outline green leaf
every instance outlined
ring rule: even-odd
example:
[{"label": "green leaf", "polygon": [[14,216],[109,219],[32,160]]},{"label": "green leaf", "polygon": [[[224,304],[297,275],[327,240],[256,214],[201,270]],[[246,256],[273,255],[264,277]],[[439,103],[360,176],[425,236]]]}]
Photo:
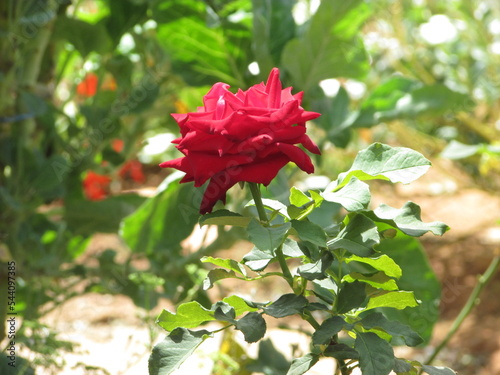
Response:
[{"label": "green leaf", "polygon": [[215,320],[213,311],[207,309],[202,306],[196,301],[192,301],[180,305],[177,309],[177,313],[175,314],[164,309],[157,318],[157,323],[163,328],[168,331],[172,331],[178,327],[187,328],[194,328],[205,322]]},{"label": "green leaf", "polygon": [[415,307],[419,304],[414,295],[413,292],[405,291],[390,291],[386,292],[381,292],[377,295],[370,297],[366,310],[381,307],[388,307],[395,308],[399,310],[405,309],[407,307]]},{"label": "green leaf", "polygon": [[149,375],[168,375],[175,371],[194,351],[205,339],[212,336],[211,332],[204,330],[196,331],[192,331],[182,328],[178,328],[173,331],[161,342],[154,347],[148,361]]},{"label": "green leaf", "polygon": [[214,311],[214,318],[219,321],[228,322],[232,324],[236,324],[235,316],[236,318],[236,316],[234,308],[228,304],[224,302],[219,301],[212,306],[212,310]]},{"label": "green leaf", "polygon": [[336,344],[334,345],[329,345],[326,349],[323,354],[326,356],[335,358],[339,360],[359,359],[359,353],[354,349],[345,344]]},{"label": "green leaf", "polygon": [[403,373],[409,373],[410,371],[414,371],[410,374],[417,374],[417,372],[416,368],[411,365],[413,364],[408,363],[405,359],[395,358],[395,362],[393,370],[398,374]]},{"label": "green leaf", "polygon": [[407,118],[414,118],[427,115],[438,116],[450,111],[462,110],[468,107],[473,103],[467,94],[460,93],[456,92],[441,84],[423,85],[419,82],[402,77],[392,77],[374,90],[366,100],[362,103],[360,112],[355,122],[355,126],[360,127],[367,127],[372,126],[384,121]]},{"label": "green leaf", "polygon": [[248,235],[251,242],[254,243],[257,248],[262,251],[268,251],[272,252],[280,246],[283,242],[287,233],[291,226],[291,224],[287,223],[276,225],[271,227],[267,227],[263,226],[260,222],[253,218],[250,222],[247,228]]},{"label": "green leaf", "polygon": [[326,275],[325,271],[330,267],[333,261],[333,257],[331,253],[327,252],[316,262],[312,263],[304,264],[298,267],[297,272],[303,277],[308,280],[325,279]]},{"label": "green leaf", "polygon": [[224,302],[233,307],[235,311],[235,316],[239,316],[246,312],[251,312],[256,311],[259,309],[244,299],[238,296],[234,295],[232,296],[223,298],[223,302]]},{"label": "green leaf", "polygon": [[301,191],[293,186],[290,190],[290,194],[289,199],[290,203],[298,207],[300,207],[309,203],[313,200]]},{"label": "green leaf", "polygon": [[361,257],[354,255],[344,260],[347,263],[353,262],[358,262],[367,264],[379,271],[383,271],[387,276],[392,277],[399,279],[402,275],[402,271],[398,264],[392,259],[384,254],[374,258],[365,257]]},{"label": "green leaf", "polygon": [[341,314],[346,313],[356,308],[362,307],[365,302],[366,298],[365,288],[366,290],[365,284],[357,281],[353,281],[355,282],[342,284],[342,286],[337,296],[337,300],[335,305],[337,313]]},{"label": "green leaf", "polygon": [[232,259],[216,258],[210,256],[206,256],[201,258],[201,262],[206,263],[210,263],[215,265],[221,267],[231,270],[244,276],[246,276],[246,272],[244,267],[238,262]]},{"label": "green leaf", "polygon": [[346,172],[339,175],[338,179],[326,188],[325,191],[335,191],[346,185],[353,176],[361,180],[367,180],[378,179],[390,181],[394,183],[399,182],[406,184],[415,180],[425,174],[431,165],[430,161],[417,152],[411,149],[403,147],[393,147],[379,143],[374,143],[366,149],[359,152],[354,161],[350,169]]},{"label": "green leaf", "polygon": [[308,303],[308,301],[305,297],[301,295],[289,294],[285,294],[280,297],[275,301],[269,305],[264,308],[265,313],[276,318],[280,318],[296,314],[301,314]]},{"label": "green leaf", "polygon": [[245,341],[249,343],[253,343],[259,341],[265,335],[266,329],[266,323],[260,313],[256,312],[250,312],[242,318],[237,321],[235,328],[241,331],[244,335]]},{"label": "green leaf", "polygon": [[357,178],[353,176],[346,185],[341,188],[341,189],[334,192],[326,192],[322,193],[322,197],[327,201],[337,203],[343,206],[348,211],[353,212],[363,210],[367,208],[370,202],[371,196],[368,185]]},{"label": "green leaf", "polygon": [[212,288],[215,283],[216,282],[223,279],[232,278],[239,278],[239,276],[233,271],[228,271],[224,269],[217,268],[217,269],[210,270],[203,282],[203,290],[207,290],[211,288]]},{"label": "green leaf", "polygon": [[[162,46],[168,51],[172,64],[173,70],[181,74],[188,83],[194,86],[211,83],[216,80],[240,87],[244,87],[245,82],[241,72],[245,71],[251,60],[249,60],[252,37],[250,27],[241,22],[227,22],[207,6],[196,1],[191,1],[180,7],[176,3],[162,2],[162,9],[156,14],[166,15],[170,18],[170,22],[158,24],[157,37]],[[206,23],[210,16],[214,17],[213,22],[209,27]]]},{"label": "green leaf", "polygon": [[390,321],[382,314],[378,312],[373,312],[363,318],[360,322],[366,329],[380,328],[389,334],[394,337],[401,337],[405,341],[406,345],[411,346],[416,346],[422,343],[423,339],[414,331],[408,326],[396,321]]},{"label": "green leaf", "polygon": [[296,258],[297,257],[301,257],[305,256],[304,252],[301,250],[297,242],[288,238],[287,238],[283,244],[282,250],[284,255],[290,257]]},{"label": "green leaf", "polygon": [[436,366],[422,365],[422,370],[430,375],[456,375],[456,372],[446,367]]},{"label": "green leaf", "polygon": [[309,353],[304,356],[299,358],[295,358],[292,362],[290,368],[286,374],[287,375],[301,375],[305,373],[317,363],[319,359],[319,355],[311,353]]},{"label": "green leaf", "polygon": [[324,79],[338,77],[361,77],[367,72],[369,67],[367,55],[362,42],[358,35],[361,26],[371,13],[371,8],[360,0],[345,2],[338,0],[322,1],[319,8],[312,18],[304,34],[299,37],[288,42],[283,51],[282,58],[282,65],[291,75],[296,86],[307,92]]},{"label": "green leaf", "polygon": [[367,98],[363,102],[357,118],[355,119],[354,126],[359,127],[370,127],[395,116],[393,113],[395,107],[398,101],[409,92],[414,89],[421,86],[420,82],[399,76],[395,76],[384,82],[373,90]]},{"label": "green leaf", "polygon": [[199,208],[200,198],[192,184],[178,184],[182,177],[183,173],[173,173],[166,178],[158,188],[158,192],[156,196],[146,201],[132,214],[121,221],[120,234],[132,251],[152,254],[157,251],[165,252],[167,249],[181,251],[180,242],[190,235],[199,218]]},{"label": "green leaf", "polygon": [[392,348],[389,343],[379,337],[375,334],[370,332],[364,333],[361,332],[357,334],[354,346],[358,352],[360,357],[359,362],[359,366],[363,375],[388,375],[392,370],[394,366],[394,353]]},{"label": "green leaf", "polygon": [[318,225],[308,221],[304,221],[292,220],[291,223],[292,227],[296,230],[299,237],[302,241],[307,241],[311,243],[320,247],[326,247],[326,242],[327,238],[325,233],[323,229]]},{"label": "green leaf", "polygon": [[334,335],[341,331],[345,327],[349,327],[346,329],[350,329],[353,327],[349,324],[347,324],[343,318],[339,316],[334,316],[325,320],[321,325],[314,333],[312,337],[312,341],[314,345],[329,345]]},{"label": "green leaf", "polygon": [[419,206],[412,202],[407,202],[401,209],[397,209],[384,204],[382,204],[372,212],[378,217],[383,220],[391,221],[391,224],[399,229],[405,234],[416,237],[420,236],[430,231],[436,235],[442,235],[450,228],[445,224],[438,221],[427,223],[421,222],[421,210]]},{"label": "green leaf", "polygon": [[[389,308],[385,308],[381,310],[388,319],[408,325],[422,337],[426,343],[430,340],[434,324],[439,320],[439,300],[441,292],[441,285],[427,259],[426,253],[419,241],[398,231],[397,235],[393,239],[383,240],[377,249],[391,257],[402,268],[402,276],[398,281],[398,285],[400,289],[413,291],[417,299],[421,301],[420,305],[410,309],[398,310]],[[449,285],[449,289],[456,293],[465,292],[461,283]]]},{"label": "green leaf", "polygon": [[258,62],[261,72],[269,72],[274,66],[278,66],[283,48],[290,39],[294,37],[296,25],[292,13],[292,9],[295,4],[294,0],[267,1],[265,0],[252,0],[253,20],[253,41],[252,45],[256,60]]},{"label": "green leaf", "polygon": [[380,271],[375,273],[368,274],[364,274],[357,272],[353,272],[343,277],[342,281],[350,283],[356,280],[369,284],[375,288],[392,291],[399,289],[396,283],[392,278],[388,277],[385,273]]},{"label": "green leaf", "polygon": [[327,245],[330,250],[342,248],[349,252],[363,257],[371,255],[373,252],[373,246],[378,244],[380,240],[377,227],[373,221],[361,214],[355,214],[353,218],[348,223],[341,231],[337,237],[329,241]]},{"label": "green leaf", "polygon": [[113,44],[109,35],[103,24],[91,24],[75,18],[69,18],[63,15],[59,15],[55,21],[54,36],[59,39],[63,40],[72,44],[80,53],[84,58],[91,52],[96,52],[100,54],[104,54],[112,50]]},{"label": "green leaf", "polygon": [[456,160],[469,157],[479,152],[479,150],[485,146],[481,144],[471,145],[467,145],[462,143],[455,140],[452,140],[445,148],[440,155],[442,158],[446,158]]},{"label": "green leaf", "polygon": [[207,225],[226,225],[246,227],[249,223],[252,218],[235,213],[225,209],[220,210],[207,214],[203,215],[199,220],[200,226]]},{"label": "green leaf", "polygon": [[254,246],[250,252],[243,257],[244,264],[252,270],[257,272],[265,269],[272,259],[276,258],[275,257],[274,251],[263,251]]}]

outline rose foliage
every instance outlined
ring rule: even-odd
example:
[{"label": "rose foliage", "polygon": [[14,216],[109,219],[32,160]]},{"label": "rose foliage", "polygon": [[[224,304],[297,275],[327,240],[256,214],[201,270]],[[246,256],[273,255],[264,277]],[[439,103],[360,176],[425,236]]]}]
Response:
[{"label": "rose foliage", "polygon": [[267,186],[277,174],[290,160],[307,173],[313,173],[314,167],[309,156],[297,145],[301,145],[311,153],[320,154],[319,149],[306,134],[306,121],[319,117],[320,113],[305,111],[301,106],[302,92],[292,95],[292,87],[282,89],[278,69],[274,67],[269,76],[266,84],[262,83],[253,86],[246,91],[239,89],[235,95],[229,91],[229,85],[224,83],[216,83],[204,98],[204,105],[198,108],[197,112],[184,114],[171,114],[180,126],[181,137],[172,141],[185,156],[161,163],[161,167],[178,169],[186,173],[181,183],[194,181],[195,186],[199,187],[209,180],[200,208],[200,214],[209,213],[218,200],[225,202],[227,190],[240,181],[258,183]]}]

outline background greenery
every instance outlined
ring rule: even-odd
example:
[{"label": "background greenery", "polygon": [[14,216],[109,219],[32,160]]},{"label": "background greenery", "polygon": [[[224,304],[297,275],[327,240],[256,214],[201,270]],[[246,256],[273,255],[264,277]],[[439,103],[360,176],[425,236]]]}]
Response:
[{"label": "background greenery", "polygon": [[[17,307],[25,322],[18,334],[32,350],[41,352],[42,364],[49,366],[58,349],[69,349],[67,344],[41,334],[40,316],[77,293],[70,287],[85,280],[85,291],[129,294],[137,305],[150,309],[161,295],[177,303],[191,297],[208,305],[208,298],[197,286],[206,273],[198,258],[231,245],[240,233],[219,228],[218,240],[188,257],[183,256],[181,243],[197,224],[200,192],[188,185],[178,185],[178,176],[157,171],[156,163],[176,156],[176,150],[166,146],[177,132],[177,126],[168,113],[194,111],[209,87],[219,80],[244,89],[265,79],[273,66],[280,67],[284,84],[305,92],[303,107],[323,114],[310,129],[324,154],[316,161],[318,174],[333,178],[349,166],[356,151],[374,140],[411,147],[429,157],[443,156],[459,160],[459,166],[486,190],[498,190],[500,179],[499,108],[500,82],[500,4],[486,0],[353,1],[239,0],[24,0],[0,2],[0,253],[2,286],[7,261],[14,259],[17,266]],[[119,233],[131,254],[125,262],[117,262],[115,248],[100,254],[98,266],[92,267],[78,262],[96,232]],[[132,189],[144,186],[121,178],[119,172],[127,162],[138,157],[148,171],[166,178],[155,197],[148,200]],[[91,201],[85,194],[83,183],[89,170],[112,178],[103,200]],[[300,181],[305,178],[290,165],[269,189],[269,194],[286,199],[288,180]],[[247,201],[242,192],[234,188],[228,204],[237,211]],[[425,287],[433,293],[419,298],[431,305],[439,295],[439,286]],[[137,272],[132,263],[136,259],[148,259],[149,272]],[[95,91],[88,87],[90,73],[98,77]],[[433,316],[426,328],[427,339],[438,316]],[[115,150],[112,141],[123,140],[123,150]],[[421,270],[432,272],[423,258]],[[153,148],[160,141],[164,147]]]}]

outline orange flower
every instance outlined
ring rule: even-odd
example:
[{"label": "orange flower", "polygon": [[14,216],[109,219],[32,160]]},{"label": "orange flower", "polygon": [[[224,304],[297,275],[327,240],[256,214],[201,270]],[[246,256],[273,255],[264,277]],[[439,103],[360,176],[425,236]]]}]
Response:
[{"label": "orange flower", "polygon": [[111,146],[114,151],[118,153],[122,152],[124,147],[124,141],[120,139],[113,139],[111,142]]},{"label": "orange flower", "polygon": [[77,86],[77,94],[82,96],[85,97],[92,97],[96,94],[98,85],[98,76],[93,73],[88,73],[85,77]]},{"label": "orange flower", "polygon": [[99,174],[89,171],[83,181],[83,189],[86,197],[90,200],[96,201],[105,199],[107,197],[111,180],[109,176]]}]

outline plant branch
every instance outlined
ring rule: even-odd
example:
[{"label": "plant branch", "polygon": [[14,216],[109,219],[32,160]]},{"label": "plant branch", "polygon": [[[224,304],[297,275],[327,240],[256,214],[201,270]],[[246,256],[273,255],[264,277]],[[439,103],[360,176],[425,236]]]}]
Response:
[{"label": "plant branch", "polygon": [[476,305],[478,305],[480,301],[479,296],[484,287],[490,282],[496,273],[500,264],[500,255],[496,255],[492,260],[486,271],[478,279],[477,283],[468,299],[466,303],[453,323],[451,328],[446,336],[436,348],[430,357],[424,362],[428,365],[430,365],[441,351],[448,343],[453,336],[457,331],[465,319],[470,313]]}]

